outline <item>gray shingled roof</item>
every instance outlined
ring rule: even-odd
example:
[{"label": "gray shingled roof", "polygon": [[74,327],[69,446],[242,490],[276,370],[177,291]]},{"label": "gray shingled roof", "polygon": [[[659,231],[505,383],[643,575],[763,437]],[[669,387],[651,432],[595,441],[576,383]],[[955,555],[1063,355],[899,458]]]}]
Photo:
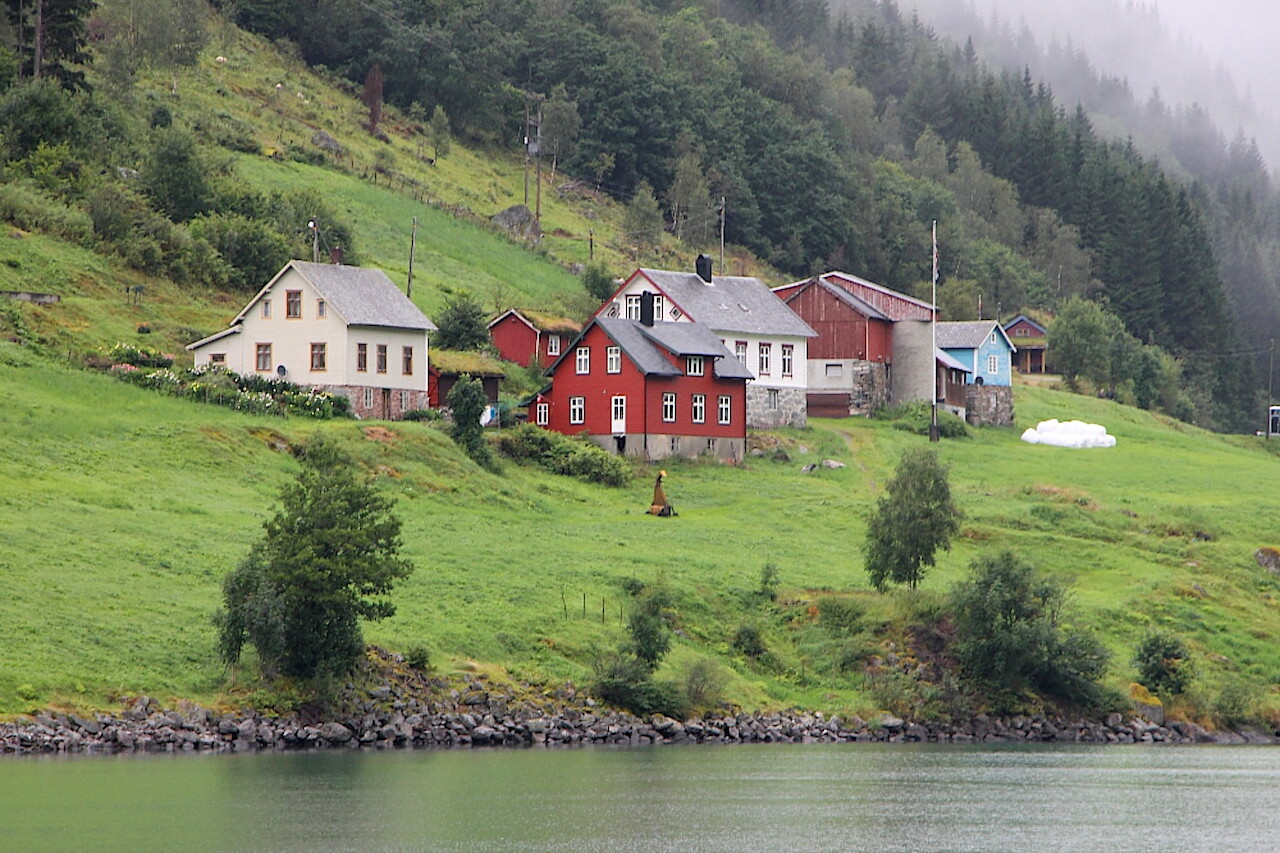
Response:
[{"label": "gray shingled roof", "polygon": [[975,349],[981,346],[991,333],[999,325],[993,320],[981,320],[979,321],[964,321],[942,322],[937,323],[937,347],[947,349]]},{"label": "gray shingled roof", "polygon": [[684,371],[670,363],[660,350],[664,349],[677,356],[700,355],[714,359],[714,372],[717,377],[749,379],[753,376],[707,326],[696,322],[657,322],[651,327],[644,326],[636,320],[600,317],[594,320],[645,375],[682,376]]},{"label": "gray shingled roof", "polygon": [[802,337],[816,337],[817,333],[787,306],[759,279],[752,277],[730,276],[714,276],[711,284],[706,283],[695,273],[642,269],[638,271],[655,284],[691,318],[717,331],[770,335],[786,335]]},{"label": "gray shingled roof", "polygon": [[[348,325],[377,326],[434,331],[437,327],[381,270],[343,265],[323,264],[293,260],[273,279],[273,283],[291,266],[326,300],[329,305]],[[257,300],[256,298],[234,319],[233,324],[240,322]]]}]

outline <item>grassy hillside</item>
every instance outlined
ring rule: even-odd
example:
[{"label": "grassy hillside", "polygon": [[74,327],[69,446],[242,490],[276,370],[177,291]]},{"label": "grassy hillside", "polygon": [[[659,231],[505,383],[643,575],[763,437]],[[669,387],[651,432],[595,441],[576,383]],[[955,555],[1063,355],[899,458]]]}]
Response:
[{"label": "grassy hillside", "polygon": [[[1132,645],[1149,626],[1165,626],[1189,637],[1197,652],[1205,691],[1234,680],[1272,691],[1280,678],[1280,581],[1254,566],[1251,551],[1274,540],[1272,486],[1279,462],[1254,440],[1219,437],[1109,403],[1029,387],[1018,389],[1019,428],[1048,416],[1079,416],[1105,424],[1120,442],[1111,450],[1073,451],[1022,444],[1014,430],[989,430],[939,446],[966,517],[962,538],[916,593],[872,594],[861,566],[865,515],[903,448],[923,440],[875,421],[828,421],[779,437],[792,461],[753,460],[742,469],[686,462],[668,465],[668,492],[681,514],[671,521],[645,516],[651,481],[643,470],[628,489],[607,489],[507,463],[499,476],[479,470],[431,425],[310,422],[249,416],[154,395],[111,379],[59,367],[7,343],[0,350],[0,538],[9,544],[0,562],[0,712],[18,712],[50,701],[107,706],[118,692],[214,700],[225,684],[208,615],[218,606],[220,579],[253,542],[296,463],[278,448],[321,429],[337,438],[396,502],[404,523],[405,552],[419,568],[395,593],[398,615],[367,630],[368,639],[399,649],[425,644],[440,667],[497,666],[536,682],[587,678],[592,650],[619,641],[624,579],[667,580],[675,594],[682,634],[668,669],[712,656],[732,670],[728,696],[746,705],[875,708],[857,677],[838,672],[810,607],[825,590],[850,595],[864,605],[869,623],[900,622],[937,599],[981,552],[1010,547],[1057,575],[1074,579],[1076,619],[1099,629],[1115,654],[1110,681],[1128,683]],[[729,646],[730,636],[743,623],[760,627],[773,656],[764,664],[747,661]],[[767,605],[751,594],[767,561],[781,571],[780,604]],[[827,457],[849,466],[802,475],[800,465]],[[882,647],[894,635],[872,633],[862,639]]]},{"label": "grassy hillside", "polygon": [[[863,655],[887,651],[917,614],[929,611],[979,554],[1011,546],[1045,569],[1075,581],[1074,618],[1098,629],[1115,654],[1110,681],[1128,683],[1132,644],[1152,625],[1187,635],[1197,652],[1205,692],[1234,681],[1275,694],[1280,678],[1280,581],[1256,568],[1250,554],[1274,539],[1276,458],[1256,440],[1217,436],[1110,403],[1032,387],[1018,388],[1019,430],[1045,417],[1079,417],[1107,425],[1120,442],[1116,449],[1082,452],[1024,445],[1013,430],[986,430],[939,447],[966,515],[962,537],[917,594],[878,595],[868,590],[861,562],[866,515],[903,448],[922,440],[878,421],[817,421],[810,430],[773,435],[792,460],[754,459],[743,468],[673,462],[667,489],[681,517],[665,521],[646,516],[652,472],[642,468],[629,489],[609,489],[508,464],[499,475],[479,470],[430,424],[323,423],[258,417],[166,398],[61,364],[66,356],[127,340],[174,349],[227,323],[245,295],[195,291],[129,271],[119,261],[44,235],[11,230],[0,235],[0,289],[52,290],[64,298],[58,305],[0,304],[0,330],[27,345],[0,344],[0,561],[0,714],[53,703],[106,707],[126,691],[215,702],[227,685],[209,618],[219,601],[221,579],[254,541],[296,463],[281,449],[322,429],[343,444],[397,504],[415,574],[397,589],[398,616],[368,629],[367,638],[400,650],[425,644],[441,669],[495,666],[535,682],[588,678],[593,650],[618,643],[625,580],[667,580],[675,595],[682,635],[665,668],[672,673],[704,657],[720,661],[731,675],[726,695],[743,705],[873,709],[884,700],[839,666],[851,647]],[[354,96],[233,28],[219,24],[199,67],[181,74],[176,95],[167,79],[144,80],[135,96],[138,111],[161,105],[207,140],[230,134],[252,140],[260,154],[216,150],[238,179],[262,191],[315,189],[352,223],[361,259],[405,283],[412,218],[419,217],[414,299],[430,314],[449,293],[468,289],[491,306],[518,304],[567,311],[583,307],[580,285],[563,264],[585,260],[587,231],[616,275],[639,261],[617,242],[619,211],[590,195],[558,198],[549,180],[543,194],[545,245],[535,251],[476,223],[523,198],[521,163],[459,147],[432,166],[421,159],[411,125],[392,114],[384,125],[392,142],[378,142],[360,127],[365,112]],[[856,637],[835,637],[816,618],[819,597],[832,592],[855,601],[866,613]],[[338,138],[347,153],[320,165],[270,155],[306,148],[319,127]],[[743,625],[759,628],[771,652],[764,661],[748,661],[730,646],[730,638]],[[783,586],[776,606],[753,595],[765,563],[777,565]],[[849,467],[801,475],[800,465],[829,457]],[[688,265],[671,244],[644,263]],[[139,302],[124,291],[145,286]]]}]

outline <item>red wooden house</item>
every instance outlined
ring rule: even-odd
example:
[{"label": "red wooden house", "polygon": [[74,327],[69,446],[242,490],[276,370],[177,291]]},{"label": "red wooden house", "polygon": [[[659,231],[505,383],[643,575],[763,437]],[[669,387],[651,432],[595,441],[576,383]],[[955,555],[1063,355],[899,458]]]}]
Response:
[{"label": "red wooden house", "polygon": [[612,451],[654,460],[674,455],[690,457],[705,455],[741,461],[746,445],[746,384],[752,375],[705,325],[692,322],[652,322],[652,308],[642,320],[602,317],[593,318],[576,341],[549,369],[551,383],[530,405],[530,419],[536,424],[568,435],[587,434],[593,442]]},{"label": "red wooden house", "polygon": [[561,355],[564,347],[581,331],[581,324],[568,319],[531,311],[521,311],[513,308],[504,312],[490,322],[488,328],[490,337],[499,354],[503,359],[528,367],[531,362],[535,362],[541,367],[547,367]]}]

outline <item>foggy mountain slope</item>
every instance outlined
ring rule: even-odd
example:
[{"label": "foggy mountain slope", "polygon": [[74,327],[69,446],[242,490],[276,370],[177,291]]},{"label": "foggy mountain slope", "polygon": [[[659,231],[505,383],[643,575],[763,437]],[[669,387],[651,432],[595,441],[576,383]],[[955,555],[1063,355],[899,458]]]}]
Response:
[{"label": "foggy mountain slope", "polygon": [[[1115,0],[1076,0],[1050,5],[1028,0],[913,0],[903,3],[904,10],[915,9],[932,28],[962,44],[971,37],[979,55],[997,66],[1016,71],[1029,67],[1034,78],[1048,80],[1063,105],[1083,104],[1094,116],[1113,118],[1144,147],[1157,154],[1169,154],[1160,132],[1143,121],[1146,110],[1161,105],[1170,113],[1191,111],[1196,104],[1206,112],[1228,140],[1240,133],[1255,138],[1266,161],[1273,169],[1280,161],[1280,119],[1271,105],[1280,102],[1280,63],[1266,38],[1274,11],[1260,12],[1255,0],[1222,0],[1207,11],[1205,4],[1178,0],[1139,2]],[[834,0],[833,9],[858,5],[857,0]]]}]

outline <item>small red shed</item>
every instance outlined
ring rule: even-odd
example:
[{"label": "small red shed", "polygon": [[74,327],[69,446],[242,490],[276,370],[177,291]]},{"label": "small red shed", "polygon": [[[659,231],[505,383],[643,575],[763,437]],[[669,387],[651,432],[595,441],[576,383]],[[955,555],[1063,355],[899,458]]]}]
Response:
[{"label": "small red shed", "polygon": [[490,338],[502,358],[527,368],[532,361],[545,368],[561,355],[564,347],[581,332],[581,324],[569,319],[527,310],[523,311],[512,308],[504,312],[490,322],[488,327]]}]

